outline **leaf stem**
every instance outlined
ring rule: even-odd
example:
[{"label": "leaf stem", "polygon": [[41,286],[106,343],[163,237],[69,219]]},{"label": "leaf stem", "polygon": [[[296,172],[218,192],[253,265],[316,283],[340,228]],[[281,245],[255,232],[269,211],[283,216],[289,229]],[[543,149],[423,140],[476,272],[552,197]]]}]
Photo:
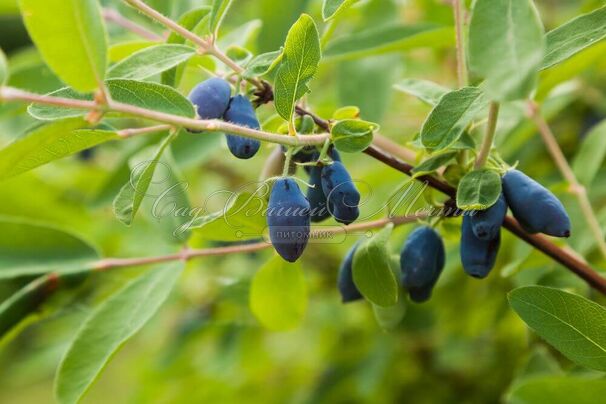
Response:
[{"label": "leaf stem", "polygon": [[602,256],[606,258],[606,242],[598,220],[592,207],[586,189],[577,179],[560,147],[554,134],[546,121],[540,112],[538,105],[532,101],[528,101],[528,111],[531,118],[534,122],[542,139],[559,171],[568,183],[571,191],[577,199],[585,220],[591,231]]},{"label": "leaf stem", "polygon": [[291,161],[292,161],[293,149],[293,147],[288,147],[287,149],[282,172],[282,177],[287,177],[289,173]]},{"label": "leaf stem", "polygon": [[159,42],[163,42],[164,38],[161,36],[134,22],[123,16],[115,9],[104,8],[102,11],[102,15],[106,21],[114,23],[136,34],[145,39],[152,41]]},{"label": "leaf stem", "polygon": [[474,166],[475,170],[484,167],[490,153],[493,144],[496,131],[496,127],[498,119],[499,109],[499,103],[495,102],[491,102],[489,109],[488,121],[485,135],[479,152],[476,158]]}]

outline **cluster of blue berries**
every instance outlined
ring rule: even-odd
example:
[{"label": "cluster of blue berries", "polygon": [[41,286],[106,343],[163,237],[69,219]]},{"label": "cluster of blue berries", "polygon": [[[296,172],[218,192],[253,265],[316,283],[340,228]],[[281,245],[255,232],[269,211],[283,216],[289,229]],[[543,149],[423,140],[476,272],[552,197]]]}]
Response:
[{"label": "cluster of blue berries", "polygon": [[[502,178],[502,193],[496,203],[487,209],[463,215],[460,245],[460,257],[464,271],[469,275],[476,278],[485,278],[494,267],[501,240],[501,230],[508,208],[527,233],[541,233],[556,237],[569,237],[571,226],[569,217],[560,201],[547,189],[520,171],[512,168]],[[407,291],[412,301],[421,302],[428,300],[445,264],[445,249],[440,235],[431,227],[423,226],[414,230],[405,242],[400,255],[401,284]],[[353,246],[346,256],[339,269],[338,286],[343,302],[354,301],[363,298],[352,280],[352,264],[357,245]]]},{"label": "cluster of blue berries", "polygon": [[[275,180],[269,199],[267,213],[267,221],[270,239],[275,249],[281,257],[290,262],[296,261],[302,254],[309,240],[311,222],[320,222],[332,215],[339,223],[350,224],[358,218],[360,195],[335,149],[329,149],[328,154],[331,161],[319,161],[321,152],[315,147],[305,147],[293,156],[293,160],[300,163],[316,163],[305,167],[310,177],[310,184],[306,198],[293,177],[281,177]],[[199,84],[191,91],[189,98],[196,108],[199,119],[223,119],[228,122],[256,129],[261,128],[252,103],[243,95],[231,96],[231,88],[228,82],[220,78],[211,78]],[[227,144],[230,151],[236,158],[247,159],[253,157],[260,148],[260,141],[233,134],[226,134]],[[313,132],[313,122],[308,130]]]}]

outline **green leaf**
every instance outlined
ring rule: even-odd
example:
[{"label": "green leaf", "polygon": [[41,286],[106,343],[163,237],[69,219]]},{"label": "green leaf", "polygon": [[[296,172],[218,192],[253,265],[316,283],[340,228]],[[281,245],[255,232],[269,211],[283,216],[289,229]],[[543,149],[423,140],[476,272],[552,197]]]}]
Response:
[{"label": "green leaf", "polygon": [[535,87],[537,82],[538,72],[543,60],[544,50],[544,41],[543,28],[540,18],[532,0],[477,0],[473,9],[469,32],[469,68],[475,74],[485,79],[483,87],[488,97],[492,100],[501,101],[521,99],[528,97]]},{"label": "green leaf", "polygon": [[[178,21],[179,25],[189,30],[193,30],[204,19],[210,14],[210,7],[205,6],[188,11],[180,17]],[[183,71],[183,66],[178,66],[162,73],[161,80],[162,84],[168,85],[172,87],[178,85]],[[180,35],[172,31],[167,40],[167,44],[185,44],[186,40]]]},{"label": "green leaf", "polygon": [[174,138],[174,135],[168,135],[163,141],[152,159],[143,163],[134,169],[131,177],[128,182],[124,185],[116,197],[113,202],[114,215],[122,222],[127,225],[131,224],[147,192],[159,161],[164,151]]},{"label": "green leaf", "polygon": [[307,305],[307,291],[304,274],[299,263],[289,263],[275,255],[261,267],[252,280],[249,303],[252,312],[263,325],[271,330],[282,331],[289,330],[297,327],[304,317]]},{"label": "green leaf", "polygon": [[584,186],[589,187],[599,171],[606,156],[606,120],[604,120],[597,125],[593,127],[583,140],[579,150],[575,155],[572,166],[575,174],[577,178]]},{"label": "green leaf", "polygon": [[109,47],[108,53],[109,61],[115,63],[122,61],[136,52],[140,51],[147,48],[152,47],[157,45],[157,42],[141,40],[136,41],[130,41],[118,43],[114,44]]},{"label": "green leaf", "polygon": [[4,53],[1,48],[0,51],[0,86],[5,85],[8,80],[9,74],[7,61]]},{"label": "green leaf", "polygon": [[429,174],[434,172],[451,161],[456,157],[457,153],[456,151],[452,151],[439,154],[432,156],[424,161],[418,165],[412,170],[413,174],[413,178],[423,175]]},{"label": "green leaf", "polygon": [[47,272],[70,273],[88,268],[97,260],[99,255],[96,248],[71,233],[57,228],[18,219],[5,217],[0,217],[0,278],[12,278],[20,276],[41,274]]},{"label": "green leaf", "polygon": [[[191,118],[195,116],[193,106],[190,101],[174,89],[168,86],[150,82],[121,79],[111,79],[106,82],[111,97],[115,101],[157,111]],[[73,117],[84,116],[87,112],[81,109],[66,108],[47,105],[33,104],[28,109],[28,113],[35,118],[41,120],[53,120]],[[54,96],[82,100],[93,100],[93,94],[80,94],[69,88],[63,88],[48,94]]]},{"label": "green leaf", "polygon": [[348,119],[337,122],[331,129],[331,137],[335,147],[340,151],[348,153],[354,153],[363,151],[372,143],[373,137],[373,132],[378,130],[380,126],[375,123],[354,119]]},{"label": "green leaf", "polygon": [[579,16],[546,34],[546,49],[545,56],[543,60],[542,68],[545,69],[555,65],[565,60],[586,48],[595,44],[606,37],[606,6],[589,13]]},{"label": "green leaf", "polygon": [[451,45],[454,37],[452,27],[441,27],[433,25],[424,24],[420,25],[386,25],[361,32],[348,35],[330,42],[325,50],[324,55],[327,60],[359,58],[371,55],[412,49],[424,47],[441,47]]},{"label": "green leaf", "polygon": [[356,251],[353,261],[353,279],[356,286],[362,295],[367,299],[376,305],[385,307],[394,305],[398,300],[398,282],[390,266],[392,265],[388,247],[388,241],[394,226],[390,224],[369,239],[362,241]]},{"label": "green leaf", "polygon": [[415,79],[404,79],[394,86],[396,89],[404,93],[414,96],[420,100],[430,105],[435,106],[443,96],[451,91],[451,90],[438,84],[427,80]]},{"label": "green leaf", "polygon": [[595,379],[571,376],[544,376],[540,377],[531,378],[515,385],[507,395],[506,399],[506,403],[511,404],[542,404],[546,403],[553,404],[594,404],[600,401],[599,397],[604,397],[606,394],[606,380],[602,379]]},{"label": "green leaf", "polygon": [[282,60],[276,74],[275,83],[275,106],[277,111],[285,120],[290,121],[294,110],[295,104],[303,95],[310,91],[307,84],[316,73],[321,57],[320,43],[317,29],[313,20],[308,14],[302,14],[289,31],[285,42]]},{"label": "green leaf", "polygon": [[74,118],[50,123],[36,128],[13,142],[0,151],[0,179],[4,179],[18,175],[48,163],[108,141],[118,139],[117,133],[111,131],[88,129],[80,129],[88,124],[80,118]]},{"label": "green leaf", "polygon": [[456,198],[457,206],[463,210],[484,210],[496,203],[501,193],[501,177],[497,172],[487,169],[482,169],[469,172],[462,178],[458,186]]},{"label": "green leaf", "polygon": [[404,299],[399,299],[396,304],[388,307],[383,307],[378,305],[372,304],[373,312],[378,325],[385,331],[391,331],[397,328],[402,321],[406,313],[406,303]]},{"label": "green leaf", "polygon": [[486,106],[487,102],[483,94],[482,90],[476,87],[464,87],[464,88],[450,92],[444,95],[435,106],[424,123],[421,132],[421,140],[424,147],[434,150],[441,150],[450,146],[460,138],[464,131],[478,113]]},{"label": "green leaf", "polygon": [[63,0],[19,0],[22,16],[30,36],[46,62],[57,75],[67,84],[77,90],[82,92],[95,90],[104,79],[107,62],[107,36],[98,2],[94,0],[67,1]]},{"label": "green leaf", "polygon": [[186,61],[196,53],[195,49],[188,46],[180,45],[165,44],[146,48],[135,53],[111,67],[108,72],[108,78],[119,78],[137,80],[142,80],[163,72]]},{"label": "green leaf", "polygon": [[606,309],[600,305],[583,297],[557,289],[539,286],[528,286],[513,290],[508,295],[510,305],[526,324],[550,344],[575,363],[595,370],[606,371]]},{"label": "green leaf", "polygon": [[[192,224],[193,237],[191,242],[193,246],[203,246],[204,240],[227,241],[239,241],[262,238],[264,230],[267,226],[265,214],[267,206],[267,200],[257,192],[242,192],[242,193],[230,195],[228,200],[224,209],[199,219]],[[260,191],[264,190],[261,186]]]},{"label": "green leaf", "polygon": [[233,0],[212,0],[212,7],[210,13],[209,25],[210,33],[216,37],[221,23],[225,16],[228,10],[231,5]]},{"label": "green leaf", "polygon": [[74,403],[78,401],[99,375],[114,353],[149,321],[168,297],[183,269],[183,263],[177,262],[158,269],[149,269],[128,284],[97,307],[77,332],[74,339],[60,363],[55,382],[55,395],[60,403]]},{"label": "green leaf", "polygon": [[258,55],[251,60],[248,64],[242,76],[246,78],[259,77],[265,75],[272,71],[282,60],[282,49],[277,51],[269,52]]},{"label": "green leaf", "polygon": [[61,274],[53,273],[47,274],[35,279],[27,284],[0,304],[0,339],[21,323],[29,316],[35,313],[54,293],[63,288],[78,286],[89,276],[90,270],[80,272],[76,272],[69,274]]},{"label": "green leaf", "polygon": [[324,0],[322,8],[322,16],[324,21],[328,21],[336,17],[357,2],[359,0]]}]

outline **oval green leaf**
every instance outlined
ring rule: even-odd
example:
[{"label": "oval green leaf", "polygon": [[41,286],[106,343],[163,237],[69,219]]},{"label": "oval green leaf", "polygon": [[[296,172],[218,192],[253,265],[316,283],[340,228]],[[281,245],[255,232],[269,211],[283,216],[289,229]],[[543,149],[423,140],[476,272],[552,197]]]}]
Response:
[{"label": "oval green leaf", "polygon": [[308,14],[302,14],[289,30],[284,46],[283,57],[276,73],[274,93],[276,111],[287,121],[291,120],[295,104],[303,95],[310,91],[307,84],[316,73],[321,57],[319,35],[313,19]]},{"label": "oval green leaf", "polygon": [[19,0],[22,16],[30,36],[46,62],[57,75],[67,84],[77,90],[82,92],[93,91],[104,80],[107,62],[107,36],[99,5],[97,0],[80,0],[76,1],[54,0]]},{"label": "oval green leaf", "polygon": [[379,125],[374,123],[355,119],[348,119],[337,122],[331,129],[331,137],[335,147],[340,151],[348,153],[354,153],[363,151],[372,143],[373,137],[373,132],[379,130]]},{"label": "oval green leaf", "polygon": [[604,397],[606,394],[606,380],[589,378],[578,377],[572,376],[546,376],[531,378],[520,383],[514,385],[511,390],[507,395],[505,402],[509,404],[540,404],[544,403],[555,404],[594,404],[600,401],[599,397]]},{"label": "oval green leaf", "polygon": [[99,256],[97,249],[92,245],[73,234],[58,228],[7,217],[0,217],[0,278],[11,278],[21,276],[42,274],[47,272],[70,273],[91,267]]},{"label": "oval green leaf", "polygon": [[271,330],[282,331],[289,330],[297,327],[303,319],[307,305],[307,290],[303,272],[299,263],[290,263],[285,261],[280,257],[276,255],[260,268],[252,280],[249,303],[252,312],[263,325]]},{"label": "oval green leaf", "polygon": [[142,275],[136,278],[96,308],[78,331],[59,366],[55,382],[55,395],[60,403],[74,403],[78,401],[95,380],[117,350],[149,321],[168,297],[183,269],[183,263],[177,262],[159,269],[149,269]]},{"label": "oval green leaf", "polygon": [[394,85],[395,89],[407,94],[411,95],[430,105],[435,106],[443,96],[451,91],[451,90],[436,83],[427,80],[417,79],[405,79]]},{"label": "oval green leaf", "polygon": [[353,279],[356,286],[362,295],[367,299],[376,305],[384,307],[393,306],[398,300],[398,281],[391,268],[392,262],[388,248],[388,244],[389,238],[393,229],[393,225],[389,224],[370,239],[362,241],[356,251],[353,261]]},{"label": "oval green leaf", "polygon": [[209,19],[209,29],[211,34],[217,36],[218,30],[227,12],[233,1],[234,0],[213,0]]},{"label": "oval green leaf", "polygon": [[322,16],[324,21],[328,21],[336,17],[357,2],[359,0],[324,0],[322,8]]},{"label": "oval green leaf", "polygon": [[544,42],[543,27],[537,10],[531,0],[477,0],[474,6],[469,31],[469,67],[472,72],[485,79],[483,87],[488,97],[492,100],[501,101],[521,99],[526,98],[536,86],[538,72],[543,60],[544,50]]},{"label": "oval green leaf", "polygon": [[454,151],[452,152],[446,152],[441,154],[435,155],[427,159],[412,169],[413,179],[419,176],[433,173],[441,167],[453,160],[456,156],[458,152]]},{"label": "oval green leaf", "polygon": [[555,65],[567,59],[586,48],[595,44],[602,40],[606,37],[606,5],[590,13],[579,16],[559,27],[547,33],[546,38],[546,49],[545,56],[543,60],[542,68],[545,69]]},{"label": "oval green leaf", "polygon": [[575,155],[572,166],[577,179],[586,187],[590,186],[599,171],[606,156],[606,120],[604,120],[597,125],[593,127],[583,140],[579,150]]},{"label": "oval green leaf", "polygon": [[553,288],[538,286],[528,286],[513,290],[508,295],[510,305],[526,324],[550,344],[575,363],[595,370],[606,371],[606,308],[581,296]]},{"label": "oval green leaf", "polygon": [[472,171],[466,174],[461,180],[458,187],[456,198],[457,206],[463,210],[484,210],[496,203],[501,193],[501,177],[496,171],[486,169]]},{"label": "oval green leaf", "polygon": [[464,131],[474,118],[487,104],[486,100],[481,89],[474,87],[464,87],[464,88],[450,92],[442,96],[439,101],[435,106],[424,123],[420,133],[422,145],[427,148],[433,150],[441,150],[450,146],[460,138]]},{"label": "oval green leaf", "polygon": [[125,59],[116,64],[109,69],[108,74],[108,78],[119,78],[135,80],[142,80],[163,72],[176,66],[186,61],[196,53],[195,49],[184,45],[166,44],[149,47],[134,53]]}]

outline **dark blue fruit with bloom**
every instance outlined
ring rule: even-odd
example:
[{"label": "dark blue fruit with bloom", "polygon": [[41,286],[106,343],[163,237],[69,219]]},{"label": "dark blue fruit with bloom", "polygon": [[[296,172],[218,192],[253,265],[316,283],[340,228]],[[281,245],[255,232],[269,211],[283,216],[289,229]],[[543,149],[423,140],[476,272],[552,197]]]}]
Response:
[{"label": "dark blue fruit with bloom", "polygon": [[525,230],[530,233],[542,233],[557,237],[570,237],[571,225],[569,217],[564,207],[554,194],[525,174],[518,170],[510,170],[503,177],[503,189],[506,200],[514,216]]},{"label": "dark blue fruit with bloom", "polygon": [[212,78],[202,82],[192,89],[189,95],[189,99],[195,107],[198,115],[201,119],[218,119],[222,117],[227,109],[230,101],[231,91],[230,85],[226,80],[219,78]]},{"label": "dark blue fruit with bloom", "polygon": [[423,226],[416,229],[409,235],[402,249],[400,257],[400,267],[402,275],[401,281],[404,287],[408,290],[411,300],[420,303],[429,299],[433,288],[437,281],[444,267],[445,261],[445,252],[443,243],[439,234],[433,229],[427,226]]},{"label": "dark blue fruit with bloom", "polygon": [[330,208],[331,215],[340,223],[349,224],[356,220],[359,215],[359,207],[360,195],[344,165],[338,161],[334,161],[331,165],[323,166],[321,174],[322,189],[327,197]]},{"label": "dark blue fruit with bloom", "polygon": [[474,234],[478,239],[485,240],[491,240],[496,238],[499,233],[507,212],[507,203],[502,192],[496,203],[487,209],[474,212],[474,215],[470,217],[471,226]]},{"label": "dark blue fruit with bloom", "polygon": [[322,167],[314,166],[310,170],[309,184],[313,186],[308,188],[307,193],[307,198],[310,204],[310,214],[311,222],[320,222],[330,217],[330,210],[327,204],[327,199],[322,187],[321,175]]},{"label": "dark blue fruit with bloom", "polygon": [[[255,113],[252,103],[244,95],[237,95],[231,99],[229,106],[224,115],[224,119],[229,122],[254,129],[259,129],[260,125]],[[260,148],[260,141],[255,139],[247,138],[233,134],[226,134],[228,148],[233,155],[241,159],[248,159],[254,156]]]},{"label": "dark blue fruit with bloom", "polygon": [[354,284],[352,272],[353,264],[353,258],[357,248],[357,244],[350,249],[340,267],[338,274],[338,287],[343,303],[346,303],[362,299],[362,296],[358,289]]},{"label": "dark blue fruit with bloom", "polygon": [[490,272],[495,265],[496,259],[500,244],[500,232],[498,232],[495,238],[490,240],[484,240],[477,238],[473,231],[471,221],[469,216],[464,216],[461,233],[460,254],[462,265],[465,272],[469,275],[476,278],[485,278]]},{"label": "dark blue fruit with bloom", "polygon": [[308,242],[310,231],[310,205],[308,201],[302,193],[297,183],[291,178],[279,178],[274,184],[270,196],[267,212],[267,221],[270,239],[275,249],[281,257],[290,262],[294,262],[301,256]]}]

